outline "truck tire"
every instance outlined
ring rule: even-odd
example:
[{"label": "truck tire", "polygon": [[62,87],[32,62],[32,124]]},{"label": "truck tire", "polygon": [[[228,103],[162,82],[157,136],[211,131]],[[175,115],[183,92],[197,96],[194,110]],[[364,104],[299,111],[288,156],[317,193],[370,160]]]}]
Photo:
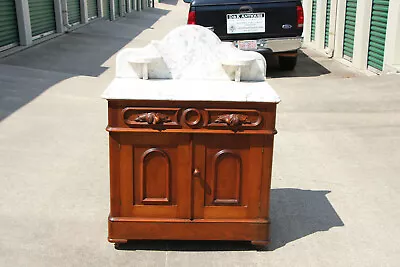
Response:
[{"label": "truck tire", "polygon": [[294,69],[297,63],[297,56],[293,57],[291,57],[279,56],[279,65],[281,70],[286,70],[286,71]]}]

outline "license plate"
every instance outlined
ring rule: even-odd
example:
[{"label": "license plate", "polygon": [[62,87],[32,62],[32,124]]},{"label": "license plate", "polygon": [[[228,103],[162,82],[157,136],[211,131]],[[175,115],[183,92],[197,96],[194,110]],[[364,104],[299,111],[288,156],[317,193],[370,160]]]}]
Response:
[{"label": "license plate", "polygon": [[254,40],[245,40],[241,41],[238,41],[238,48],[242,50],[256,50],[257,48],[257,42]]},{"label": "license plate", "polygon": [[226,15],[227,23],[227,34],[253,33],[258,33],[265,32],[265,15],[264,11],[259,13],[251,13],[229,14]]}]

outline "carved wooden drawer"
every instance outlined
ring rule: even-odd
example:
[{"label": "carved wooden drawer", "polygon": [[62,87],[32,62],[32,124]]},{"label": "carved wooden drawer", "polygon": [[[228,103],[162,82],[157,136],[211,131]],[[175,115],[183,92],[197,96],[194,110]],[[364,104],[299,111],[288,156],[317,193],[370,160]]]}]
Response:
[{"label": "carved wooden drawer", "polygon": [[260,133],[274,133],[275,129],[275,105],[264,104],[258,108],[233,108],[227,103],[221,103],[218,105],[210,105],[210,103],[186,103],[179,105],[181,103],[176,103],[170,106],[154,105],[146,107],[137,105],[137,103],[126,103],[119,101],[121,103],[109,105],[109,129],[124,131],[143,129],[150,129],[156,131],[171,131],[175,132],[180,129],[180,131],[187,132],[219,131],[223,130],[231,132],[261,131]]},{"label": "carved wooden drawer", "polygon": [[179,121],[179,116],[180,108],[154,108],[132,107],[127,107],[122,110],[121,114],[123,121],[128,127],[152,127],[175,128],[181,128]]}]

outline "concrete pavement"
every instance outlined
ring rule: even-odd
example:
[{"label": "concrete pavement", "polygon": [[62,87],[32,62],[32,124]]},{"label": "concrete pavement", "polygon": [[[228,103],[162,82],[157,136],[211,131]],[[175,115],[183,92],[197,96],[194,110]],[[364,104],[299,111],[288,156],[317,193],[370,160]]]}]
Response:
[{"label": "concrete pavement", "polygon": [[106,104],[99,96],[113,77],[115,54],[120,48],[144,46],[150,39],[160,39],[171,29],[186,22],[187,5],[183,2],[160,2],[155,9],[133,14],[114,22],[100,20],[78,30],[14,55],[0,60],[0,228],[0,266],[244,266],[396,266],[400,256],[400,231],[396,224],[399,220],[400,186],[400,76],[367,76],[305,48],[298,66],[295,72],[280,72],[270,60],[268,80],[282,98],[278,112],[271,199],[272,242],[268,251],[258,252],[246,243],[155,241],[132,243],[118,251],[106,241],[109,197],[108,154]]}]

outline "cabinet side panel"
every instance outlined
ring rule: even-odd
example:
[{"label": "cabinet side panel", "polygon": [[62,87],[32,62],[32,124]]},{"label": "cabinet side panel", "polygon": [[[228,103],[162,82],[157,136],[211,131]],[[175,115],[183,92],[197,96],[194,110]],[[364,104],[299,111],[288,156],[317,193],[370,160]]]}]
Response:
[{"label": "cabinet side panel", "polygon": [[263,152],[264,154],[263,147],[264,136],[258,136],[254,135],[250,137],[250,150],[248,159],[250,168],[249,169],[249,176],[253,179],[249,179],[249,183],[248,190],[249,208],[248,213],[248,217],[255,218],[259,216],[260,208],[261,205],[260,200],[260,195],[259,191],[261,187],[262,174],[263,164]]},{"label": "cabinet side panel", "polygon": [[109,157],[110,179],[110,209],[111,207],[110,216],[120,216],[120,168],[119,139],[119,135],[114,133],[109,133]]},{"label": "cabinet side panel", "polygon": [[260,218],[264,218],[269,219],[270,199],[271,178],[272,174],[272,168],[273,150],[274,136],[265,136],[264,151],[262,161],[263,159],[262,167],[263,165],[262,174],[260,197],[261,199],[260,212]]},{"label": "cabinet side panel", "polygon": [[134,199],[133,188],[133,168],[132,163],[133,151],[132,146],[124,144],[120,144],[120,194],[121,206],[120,208],[121,216],[129,216],[131,212],[129,206],[122,204],[125,203],[133,203]]}]

